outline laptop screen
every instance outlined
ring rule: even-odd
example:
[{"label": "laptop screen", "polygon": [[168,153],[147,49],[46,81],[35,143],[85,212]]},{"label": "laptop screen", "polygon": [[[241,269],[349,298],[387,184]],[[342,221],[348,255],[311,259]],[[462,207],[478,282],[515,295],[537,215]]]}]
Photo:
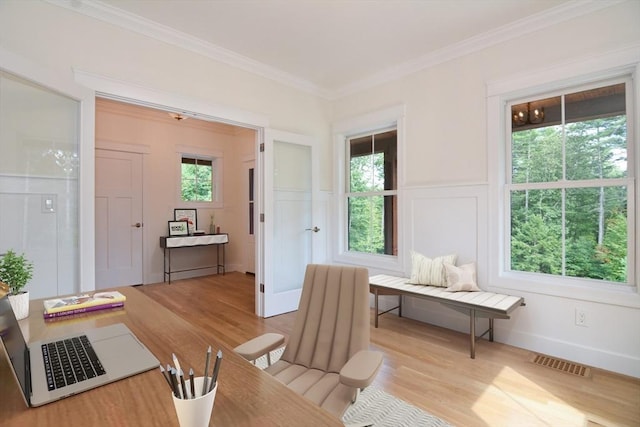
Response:
[{"label": "laptop screen", "polygon": [[8,356],[13,367],[14,371],[26,400],[29,401],[29,384],[28,359],[29,355],[27,346],[23,336],[18,322],[9,301],[8,295],[0,299],[0,335]]}]

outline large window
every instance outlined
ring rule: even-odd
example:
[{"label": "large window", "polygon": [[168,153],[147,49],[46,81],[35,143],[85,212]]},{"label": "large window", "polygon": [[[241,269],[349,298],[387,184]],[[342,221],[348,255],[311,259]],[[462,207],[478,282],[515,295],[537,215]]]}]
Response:
[{"label": "large window", "polygon": [[629,145],[627,117],[633,117],[627,109],[627,100],[631,93],[630,80],[620,80],[563,91],[523,100],[511,105],[511,140],[507,147],[507,180],[505,188],[508,221],[507,268],[514,271],[596,280],[621,284],[631,284],[631,268],[633,261],[628,254],[633,245],[633,207],[635,203],[632,162],[628,162]]},{"label": "large window", "polygon": [[347,138],[348,161],[347,188],[345,192],[347,211],[347,233],[348,251],[372,254],[397,255],[397,204],[397,130],[393,128]]}]

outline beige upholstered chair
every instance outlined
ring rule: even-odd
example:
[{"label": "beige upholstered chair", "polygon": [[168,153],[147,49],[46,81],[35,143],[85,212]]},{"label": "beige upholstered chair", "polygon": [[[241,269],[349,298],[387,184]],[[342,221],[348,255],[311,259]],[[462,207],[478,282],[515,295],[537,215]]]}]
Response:
[{"label": "beige upholstered chair", "polygon": [[[370,317],[368,271],[364,268],[322,265],[307,265],[301,298],[292,333],[280,360],[267,367],[266,371],[295,391],[301,394],[340,418],[351,403],[355,401],[359,391],[372,382],[382,363],[381,353],[368,350],[370,333]],[[285,337],[272,333],[263,335],[237,347],[235,351],[247,359],[252,360],[282,345]]]}]

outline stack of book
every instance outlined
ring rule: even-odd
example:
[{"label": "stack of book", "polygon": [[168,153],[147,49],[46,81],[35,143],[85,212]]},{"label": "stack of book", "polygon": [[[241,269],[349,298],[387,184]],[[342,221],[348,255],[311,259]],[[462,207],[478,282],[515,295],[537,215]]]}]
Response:
[{"label": "stack of book", "polygon": [[108,292],[97,292],[92,295],[87,294],[76,296],[57,298],[44,301],[44,318],[46,319],[72,315],[76,314],[108,309],[123,307],[126,297],[118,291],[110,291]]}]

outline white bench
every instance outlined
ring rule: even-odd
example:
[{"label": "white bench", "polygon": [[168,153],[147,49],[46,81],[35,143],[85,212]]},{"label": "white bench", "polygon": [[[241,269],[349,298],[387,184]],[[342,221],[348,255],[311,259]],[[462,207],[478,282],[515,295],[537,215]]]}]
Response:
[{"label": "white bench", "polygon": [[[489,333],[489,341],[493,341],[494,319],[510,319],[510,313],[520,306],[525,304],[524,299],[521,297],[482,291],[478,292],[448,292],[442,287],[409,284],[407,278],[385,275],[370,276],[370,293],[374,293],[375,317],[375,327],[378,328],[378,317],[393,310],[398,309],[400,318],[402,314],[402,296],[410,296],[438,302],[445,305],[470,317],[470,357],[475,359],[475,340]],[[378,299],[379,295],[397,295],[399,299],[398,306],[380,312],[378,306]],[[476,337],[475,324],[478,317],[489,319],[489,328],[483,333]]]}]

